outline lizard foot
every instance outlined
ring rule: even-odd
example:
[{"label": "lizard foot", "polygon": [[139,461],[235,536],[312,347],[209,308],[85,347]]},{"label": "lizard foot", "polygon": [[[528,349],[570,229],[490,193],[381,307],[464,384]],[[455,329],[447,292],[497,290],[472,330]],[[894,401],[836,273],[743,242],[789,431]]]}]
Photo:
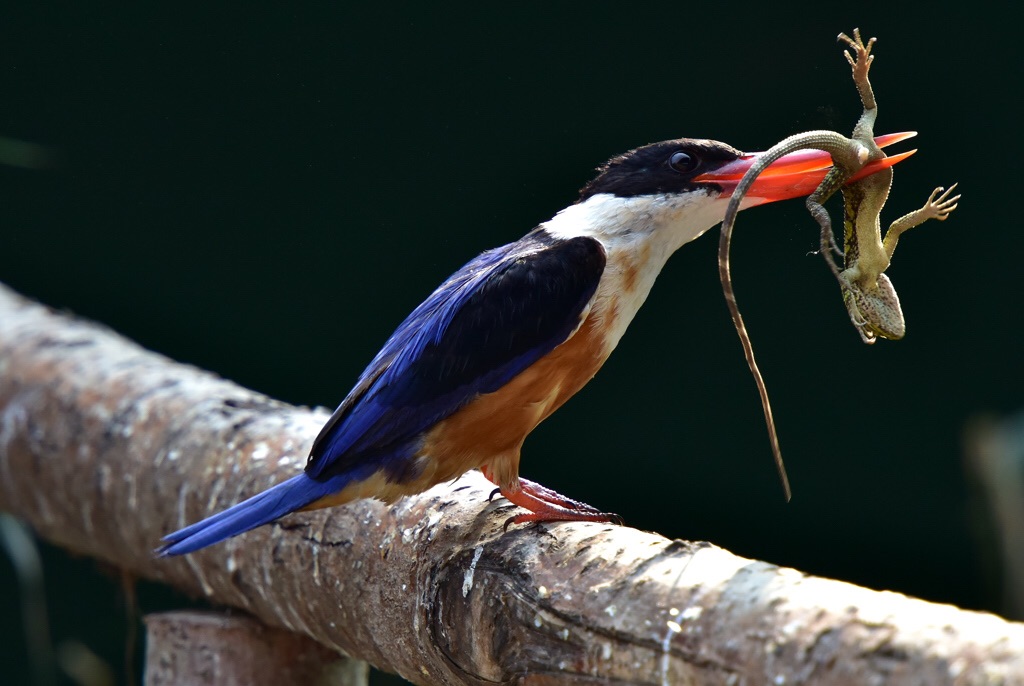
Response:
[{"label": "lizard foot", "polygon": [[841,258],[845,257],[843,250],[839,247],[830,229],[828,232],[823,231],[821,237],[821,244],[818,251],[825,254],[831,254]]},{"label": "lizard foot", "polygon": [[943,222],[957,207],[961,194],[949,197],[958,184],[955,183],[947,189],[939,187],[933,190],[925,204],[921,209],[925,219],[935,219]]},{"label": "lizard foot", "polygon": [[819,249],[813,252],[821,256],[835,276],[839,278],[840,270],[833,256],[844,257],[844,253],[838,246],[833,234],[830,218],[823,206],[816,202],[812,203],[809,197],[807,207],[819,224],[821,229]]},{"label": "lizard foot", "polygon": [[875,343],[876,336],[869,326],[867,320],[860,315],[856,302],[857,299],[853,291],[844,288],[843,293],[844,303],[847,309],[849,317],[855,329],[862,339],[865,344],[871,345]]},{"label": "lizard foot", "polygon": [[859,84],[867,79],[868,72],[874,59],[871,51],[876,41],[875,37],[870,38],[866,45],[862,40],[859,28],[854,28],[854,40],[841,32],[836,39],[846,43],[852,49],[843,53],[853,70],[854,81]]}]

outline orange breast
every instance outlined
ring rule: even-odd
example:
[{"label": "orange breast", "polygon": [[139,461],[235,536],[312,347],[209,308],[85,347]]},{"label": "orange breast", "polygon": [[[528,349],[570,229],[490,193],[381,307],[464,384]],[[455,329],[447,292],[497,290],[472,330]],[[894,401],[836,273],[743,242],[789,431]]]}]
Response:
[{"label": "orange breast", "polygon": [[424,470],[416,485],[424,487],[452,479],[473,468],[486,467],[490,477],[503,487],[518,491],[518,469],[520,448],[527,435],[541,422],[584,386],[596,373],[608,356],[600,323],[593,311],[574,336],[525,370],[496,392],[482,395],[429,431],[423,446]]}]

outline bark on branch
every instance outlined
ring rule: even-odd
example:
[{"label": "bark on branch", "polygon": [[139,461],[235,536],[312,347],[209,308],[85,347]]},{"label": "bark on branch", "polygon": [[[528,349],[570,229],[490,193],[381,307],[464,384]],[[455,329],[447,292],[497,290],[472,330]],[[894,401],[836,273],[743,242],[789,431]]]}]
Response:
[{"label": "bark on branch", "polygon": [[72,550],[251,613],[269,625],[288,628],[421,684],[516,682],[533,684],[606,683],[1024,684],[1024,626],[989,615],[870,590],[735,556],[710,544],[679,542],[624,527],[579,523],[501,530],[512,509],[503,501],[487,502],[491,486],[475,473],[388,508],[374,501],[294,516],[188,557],[161,561],[150,554],[160,536],[296,473],[327,414],[287,405],[146,351],[96,325],[54,313],[0,287],[0,508],[26,518],[42,536]]}]

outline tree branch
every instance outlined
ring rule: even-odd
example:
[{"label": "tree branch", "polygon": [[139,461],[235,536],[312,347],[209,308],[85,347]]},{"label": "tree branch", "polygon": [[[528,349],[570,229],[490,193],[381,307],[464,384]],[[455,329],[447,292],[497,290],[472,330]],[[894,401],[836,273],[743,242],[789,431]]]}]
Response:
[{"label": "tree branch", "polygon": [[712,545],[677,541],[623,527],[574,523],[501,530],[512,509],[504,500],[486,501],[491,486],[476,473],[387,507],[373,500],[295,516],[184,558],[156,559],[151,553],[161,536],[296,473],[327,414],[289,406],[141,349],[97,325],[54,313],[0,287],[0,507],[27,519],[42,536],[72,550],[251,613],[269,625],[291,629],[421,684],[516,682],[536,684],[629,683],[1024,684],[1024,627],[990,615],[873,591],[734,556]]}]

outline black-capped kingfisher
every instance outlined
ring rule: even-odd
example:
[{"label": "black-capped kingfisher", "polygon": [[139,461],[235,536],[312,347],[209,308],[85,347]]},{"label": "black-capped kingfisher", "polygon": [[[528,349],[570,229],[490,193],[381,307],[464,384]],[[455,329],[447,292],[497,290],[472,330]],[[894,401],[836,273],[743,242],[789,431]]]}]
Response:
[{"label": "black-capped kingfisher", "polygon": [[[391,502],[479,468],[507,500],[528,511],[510,521],[613,521],[617,518],[519,477],[520,450],[528,434],[594,377],[632,321],[670,255],[723,220],[729,196],[758,157],[713,140],[677,139],[646,145],[609,160],[581,191],[578,200],[515,242],[482,253],[453,274],[401,323],[314,440],[304,472],[228,509],[163,538],[162,555],[190,553],[298,511],[332,506],[367,497]],[[743,208],[811,194],[832,164],[826,152],[802,151],[779,159],[764,171],[748,192]],[[886,157],[864,168],[851,182],[892,164]]]}]

